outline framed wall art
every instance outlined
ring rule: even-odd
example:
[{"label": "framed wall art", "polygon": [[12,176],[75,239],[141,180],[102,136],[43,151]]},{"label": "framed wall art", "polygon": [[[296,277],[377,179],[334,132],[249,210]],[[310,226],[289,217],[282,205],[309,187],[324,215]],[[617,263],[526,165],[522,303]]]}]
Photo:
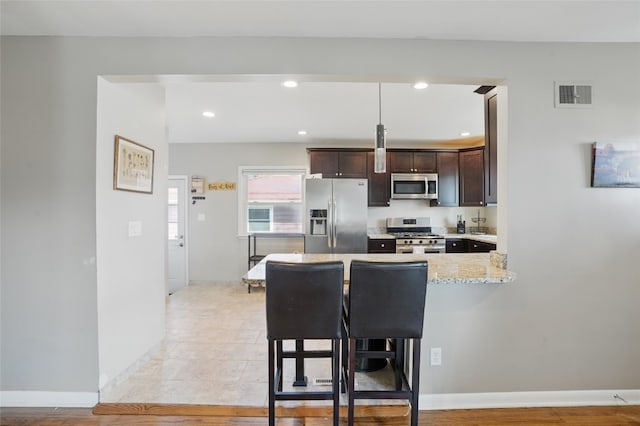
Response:
[{"label": "framed wall art", "polygon": [[118,135],[115,136],[114,169],[113,181],[114,189],[128,191],[152,194],[153,190],[154,150],[138,143]]},{"label": "framed wall art", "polygon": [[591,187],[640,187],[640,142],[636,143],[620,143],[597,142],[593,144]]}]

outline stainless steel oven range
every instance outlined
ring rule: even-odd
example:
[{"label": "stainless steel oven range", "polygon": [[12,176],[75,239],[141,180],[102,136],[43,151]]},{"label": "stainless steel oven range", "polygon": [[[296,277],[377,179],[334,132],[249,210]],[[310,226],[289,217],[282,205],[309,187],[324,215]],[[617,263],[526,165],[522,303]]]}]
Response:
[{"label": "stainless steel oven range", "polygon": [[445,236],[432,233],[432,230],[429,217],[401,217],[397,218],[386,218],[386,229],[387,233],[396,236],[396,253],[444,253],[446,248],[445,240]]}]

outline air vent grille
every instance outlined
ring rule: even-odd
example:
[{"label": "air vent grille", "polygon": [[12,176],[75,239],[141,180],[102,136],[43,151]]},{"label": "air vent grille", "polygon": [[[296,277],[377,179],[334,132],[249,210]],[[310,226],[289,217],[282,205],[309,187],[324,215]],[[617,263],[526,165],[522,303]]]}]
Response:
[{"label": "air vent grille", "polygon": [[589,84],[582,83],[556,82],[555,105],[557,107],[587,107],[592,105],[592,86]]},{"label": "air vent grille", "polygon": [[332,379],[333,378],[314,378],[313,381],[313,385],[318,386],[331,386],[333,382]]}]

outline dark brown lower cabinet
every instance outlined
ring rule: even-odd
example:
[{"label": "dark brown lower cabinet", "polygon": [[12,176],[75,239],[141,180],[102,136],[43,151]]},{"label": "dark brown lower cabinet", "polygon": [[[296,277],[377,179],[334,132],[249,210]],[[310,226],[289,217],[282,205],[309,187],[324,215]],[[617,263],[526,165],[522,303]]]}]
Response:
[{"label": "dark brown lower cabinet", "polygon": [[489,243],[471,240],[469,240],[468,252],[472,253],[473,252],[489,252],[493,250],[496,250],[496,244]]},{"label": "dark brown lower cabinet", "polygon": [[395,239],[371,239],[371,237],[368,241],[368,253],[396,253],[396,243]]},{"label": "dark brown lower cabinet", "polygon": [[466,253],[468,250],[468,240],[464,239],[446,239],[446,253]]},{"label": "dark brown lower cabinet", "polygon": [[496,244],[489,243],[472,240],[461,238],[446,238],[446,253],[487,253],[493,250],[496,250]]}]

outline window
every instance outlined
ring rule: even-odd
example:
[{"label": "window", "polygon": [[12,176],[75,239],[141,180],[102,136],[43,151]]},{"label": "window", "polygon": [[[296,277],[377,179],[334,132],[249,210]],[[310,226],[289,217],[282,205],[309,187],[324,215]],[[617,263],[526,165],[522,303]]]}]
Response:
[{"label": "window", "polygon": [[239,205],[239,231],[240,235],[257,232],[286,233],[303,233],[303,183],[306,169],[300,168],[240,167],[239,172],[240,190]]},{"label": "window", "polygon": [[168,190],[168,240],[174,240],[178,239],[178,187],[169,187]]},{"label": "window", "polygon": [[267,206],[249,205],[248,210],[248,232],[252,233],[255,232],[272,232],[273,216],[273,206]]}]

